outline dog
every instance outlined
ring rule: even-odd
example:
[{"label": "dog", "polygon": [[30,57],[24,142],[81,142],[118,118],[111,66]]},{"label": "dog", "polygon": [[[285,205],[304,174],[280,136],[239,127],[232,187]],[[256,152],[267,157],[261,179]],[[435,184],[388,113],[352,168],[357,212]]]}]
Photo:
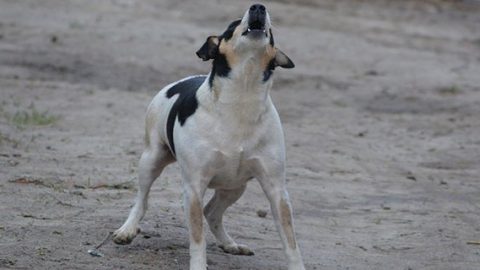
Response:
[{"label": "dog", "polygon": [[[168,164],[178,161],[183,180],[184,196],[184,206],[190,241],[190,270],[205,270],[207,266],[206,253],[206,243],[203,225],[204,216],[220,248],[225,252],[237,255],[253,255],[253,251],[246,246],[236,243],[225,230],[222,219],[226,209],[241,197],[249,180],[257,178],[270,203],[273,216],[283,244],[289,270],[305,270],[295,235],[291,205],[285,185],[285,155],[284,136],[279,117],[269,94],[272,84],[272,77],[275,67],[293,68],[294,64],[285,53],[275,47],[270,17],[264,5],[254,4],[247,10],[242,18],[231,23],[221,36],[209,36],[204,44],[196,53],[203,61],[213,60],[211,72],[207,75],[191,76],[166,86],[156,95],[147,110],[145,122],[145,148],[139,163],[139,188],[135,203],[126,221],[112,236],[116,244],[129,244],[139,231],[138,226],[146,211],[148,195],[152,184]],[[207,187],[216,190],[211,200],[203,208],[203,198]]]}]

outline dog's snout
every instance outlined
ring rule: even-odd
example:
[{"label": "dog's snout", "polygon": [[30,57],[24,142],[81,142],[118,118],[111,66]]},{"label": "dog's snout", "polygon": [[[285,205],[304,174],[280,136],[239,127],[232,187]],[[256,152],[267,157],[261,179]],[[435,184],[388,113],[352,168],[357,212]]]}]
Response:
[{"label": "dog's snout", "polygon": [[258,4],[253,4],[249,9],[249,18],[248,22],[249,24],[249,28],[254,29],[264,29],[265,22],[266,16],[266,9],[264,5]]}]

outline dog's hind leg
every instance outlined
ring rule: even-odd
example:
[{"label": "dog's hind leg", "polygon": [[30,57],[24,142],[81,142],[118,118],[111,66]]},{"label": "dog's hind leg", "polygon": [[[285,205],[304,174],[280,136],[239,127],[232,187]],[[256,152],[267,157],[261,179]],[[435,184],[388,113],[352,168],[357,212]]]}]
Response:
[{"label": "dog's hind leg", "polygon": [[133,207],[126,221],[119,229],[114,232],[113,241],[118,244],[129,244],[137,234],[139,230],[138,227],[138,223],[143,217],[147,208],[148,195],[151,187],[156,178],[160,175],[163,169],[174,160],[166,145],[156,145],[148,146],[143,153],[140,160],[139,165],[138,193]]},{"label": "dog's hind leg", "polygon": [[237,244],[228,234],[225,229],[223,223],[223,215],[226,209],[239,199],[245,190],[246,186],[245,186],[232,190],[216,190],[214,195],[204,209],[204,214],[211,230],[215,237],[220,247],[224,252],[236,255],[254,255],[253,251],[246,246]]}]

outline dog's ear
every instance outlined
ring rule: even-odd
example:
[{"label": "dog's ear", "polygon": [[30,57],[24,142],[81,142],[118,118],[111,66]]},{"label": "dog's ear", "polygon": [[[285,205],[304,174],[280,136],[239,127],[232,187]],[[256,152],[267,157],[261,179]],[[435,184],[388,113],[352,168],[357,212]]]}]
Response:
[{"label": "dog's ear", "polygon": [[289,68],[288,69],[296,67],[292,61],[287,55],[277,48],[276,50],[275,61],[275,67],[278,66],[285,68]]},{"label": "dog's ear", "polygon": [[205,42],[200,49],[196,52],[197,56],[201,58],[203,61],[207,61],[214,58],[217,52],[219,43],[219,38],[216,36],[209,36]]}]

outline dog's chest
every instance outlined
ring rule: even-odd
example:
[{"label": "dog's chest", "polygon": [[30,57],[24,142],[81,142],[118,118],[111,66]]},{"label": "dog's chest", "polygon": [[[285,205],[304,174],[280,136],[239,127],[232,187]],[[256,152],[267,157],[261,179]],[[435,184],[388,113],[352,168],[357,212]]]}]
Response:
[{"label": "dog's chest", "polygon": [[252,178],[252,171],[249,165],[249,161],[243,148],[239,147],[232,151],[219,150],[216,154],[217,158],[216,157],[214,169],[213,176],[209,184],[209,188],[231,189],[239,187],[245,184],[245,182]]},{"label": "dog's chest", "polygon": [[250,160],[264,151],[268,141],[276,133],[281,133],[279,126],[272,124],[275,119],[275,110],[271,101],[268,97],[247,97],[226,92],[220,93],[220,99],[215,102],[210,102],[211,92],[202,93],[204,89],[200,89],[199,106],[194,115],[186,121],[185,126],[179,126],[176,132],[176,139],[180,155],[186,157],[180,159],[186,162],[185,166],[191,166],[187,162],[205,164],[200,166],[206,169],[206,173],[210,179],[209,187],[217,189],[233,189],[243,185],[253,176]]},{"label": "dog's chest", "polygon": [[254,121],[246,115],[242,115],[242,111],[238,110],[234,118],[227,114],[216,118],[215,123],[211,122],[207,127],[210,127],[196,134],[198,139],[202,141],[201,143],[207,146],[205,152],[215,152],[214,167],[215,168],[209,188],[223,188],[227,189],[234,188],[244,185],[247,180],[251,178],[252,171],[249,165],[249,159],[256,154],[265,138],[268,133],[260,121]]}]

